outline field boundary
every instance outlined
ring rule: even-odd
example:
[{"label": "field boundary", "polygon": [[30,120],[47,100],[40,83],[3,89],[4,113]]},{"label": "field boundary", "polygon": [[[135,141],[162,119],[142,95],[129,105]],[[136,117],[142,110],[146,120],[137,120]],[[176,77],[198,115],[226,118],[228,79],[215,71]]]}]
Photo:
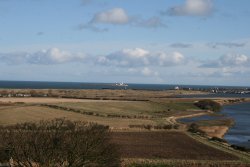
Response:
[{"label": "field boundary", "polygon": [[220,160],[191,160],[173,159],[148,159],[130,158],[123,158],[122,161],[122,167],[126,167],[131,166],[131,167],[136,164],[143,165],[147,165],[147,167],[150,165],[154,165],[154,167],[156,167],[156,165],[158,165],[162,167],[168,165],[169,167],[180,166],[186,166],[193,165],[197,167],[210,167],[211,165],[214,166],[225,166],[236,167],[244,165],[250,165],[249,163],[244,162],[240,161]]},{"label": "field boundary", "polygon": [[225,143],[224,145],[223,143],[216,141],[212,141],[208,139],[210,138],[206,137],[203,137],[197,134],[193,134],[193,133],[186,132],[186,134],[197,141],[202,143],[219,150],[232,154],[238,157],[244,162],[245,162],[250,165],[250,153],[245,152],[238,150],[233,149],[235,148],[230,147],[230,145]]},{"label": "field boundary", "polygon": [[42,104],[39,106],[46,107],[56,109],[72,112],[73,112],[85,115],[90,115],[100,117],[117,118],[134,119],[152,119],[155,117],[149,116],[145,116],[141,115],[143,116],[133,115],[132,117],[132,115],[112,114],[104,114],[96,113],[92,111],[88,111],[80,109],[76,109],[69,107],[64,107],[56,105],[46,104]]}]

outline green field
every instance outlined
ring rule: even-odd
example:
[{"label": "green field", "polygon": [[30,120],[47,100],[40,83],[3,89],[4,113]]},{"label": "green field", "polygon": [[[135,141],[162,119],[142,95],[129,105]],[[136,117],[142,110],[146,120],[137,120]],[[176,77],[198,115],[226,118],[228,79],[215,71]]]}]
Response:
[{"label": "green field", "polygon": [[178,114],[180,110],[181,112],[188,111],[194,111],[199,109],[191,102],[170,102],[166,100],[166,102],[156,103],[158,102],[142,101],[122,101],[106,102],[104,101],[98,102],[68,103],[55,103],[54,105],[70,108],[79,109],[83,111],[94,112],[94,113],[103,114],[125,115],[134,116],[140,115],[144,116],[155,117],[163,116],[167,117]]}]

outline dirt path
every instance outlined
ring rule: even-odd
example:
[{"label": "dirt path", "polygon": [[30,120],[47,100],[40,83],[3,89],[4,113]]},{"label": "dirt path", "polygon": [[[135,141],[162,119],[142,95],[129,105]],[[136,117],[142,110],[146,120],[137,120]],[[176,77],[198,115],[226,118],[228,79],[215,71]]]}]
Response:
[{"label": "dirt path", "polygon": [[165,119],[169,124],[176,125],[176,124],[179,125],[179,129],[181,130],[185,130],[187,129],[187,125],[177,122],[178,119],[187,118],[199,116],[205,115],[209,113],[210,112],[206,113],[202,112],[204,113],[199,113],[186,115],[180,116],[173,116],[165,118]]},{"label": "dirt path", "polygon": [[167,117],[166,120],[168,122],[171,124],[181,124],[176,121],[178,119],[187,118],[200,116],[208,114],[209,113],[195,113],[197,114],[192,114],[180,116],[175,116]]}]

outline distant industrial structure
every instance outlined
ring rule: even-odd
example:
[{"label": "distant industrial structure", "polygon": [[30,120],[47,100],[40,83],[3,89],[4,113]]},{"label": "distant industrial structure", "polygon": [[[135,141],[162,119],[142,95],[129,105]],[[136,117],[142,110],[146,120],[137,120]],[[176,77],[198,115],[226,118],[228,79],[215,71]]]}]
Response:
[{"label": "distant industrial structure", "polygon": [[117,82],[113,85],[111,86],[120,87],[124,87],[124,89],[127,89],[128,85],[129,84],[122,83],[124,82],[118,83]]}]

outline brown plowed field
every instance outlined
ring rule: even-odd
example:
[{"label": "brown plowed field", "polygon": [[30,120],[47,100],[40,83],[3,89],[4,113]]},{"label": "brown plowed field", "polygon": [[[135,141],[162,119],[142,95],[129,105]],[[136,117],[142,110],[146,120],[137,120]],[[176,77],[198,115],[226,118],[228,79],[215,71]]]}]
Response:
[{"label": "brown plowed field", "polygon": [[178,132],[114,132],[112,136],[113,138],[113,142],[119,145],[120,150],[123,158],[159,158],[172,159],[193,160],[238,160],[238,158],[230,154],[213,148],[199,142],[191,138],[184,133]]}]

